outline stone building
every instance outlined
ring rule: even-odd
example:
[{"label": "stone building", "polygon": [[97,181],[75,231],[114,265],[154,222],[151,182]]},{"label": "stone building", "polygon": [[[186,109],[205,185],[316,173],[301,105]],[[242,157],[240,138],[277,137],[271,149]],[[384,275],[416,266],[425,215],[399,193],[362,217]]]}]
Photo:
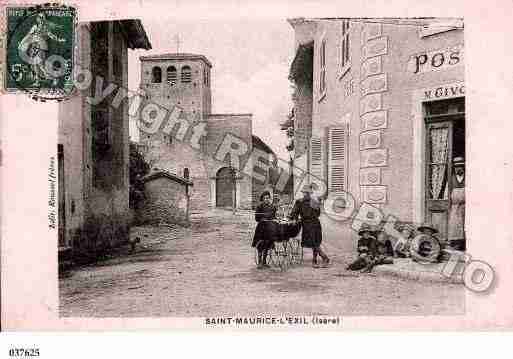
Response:
[{"label": "stone building", "polygon": [[180,177],[164,171],[154,171],[143,178],[145,198],[144,206],[136,211],[136,215],[139,222],[147,224],[176,223],[183,225],[188,225],[190,220],[190,204],[189,196],[193,183],[184,177]]},{"label": "stone building", "polygon": [[[128,239],[129,219],[129,131],[128,104],[121,94],[128,84],[128,49],[150,49],[151,45],[140,20],[122,20],[81,23],[76,28],[77,46],[75,56],[78,74],[76,83],[78,90],[71,98],[59,104],[58,158],[59,180],[59,247],[72,249],[77,256],[93,253],[105,248],[114,246]],[[108,96],[100,101],[99,91],[94,88],[105,88],[108,84],[115,84],[115,90]],[[93,76],[87,76],[89,70]]]},{"label": "stone building", "polygon": [[[311,114],[301,109],[301,103],[308,103],[308,99],[295,100],[297,121],[304,127],[311,125],[312,131],[307,146],[305,160],[310,176],[303,177],[302,182],[317,181],[322,182],[320,189],[330,195],[344,193],[337,205],[346,218],[369,219],[376,222],[392,215],[399,221],[417,224],[426,221],[432,222],[439,231],[442,239],[447,240],[455,226],[450,212],[456,203],[452,181],[454,174],[454,159],[465,158],[465,107],[463,22],[458,19],[289,19],[295,33],[297,55],[291,67],[291,77],[300,76],[305,67],[296,65],[311,61],[312,93],[306,93],[312,104]],[[349,249],[354,243],[354,233],[351,229],[351,221],[335,221],[333,216],[323,215],[326,235]],[[375,209],[377,213],[365,214]],[[313,52],[305,51],[310,46]]]},{"label": "stone building", "polygon": [[[232,207],[234,203],[241,208],[251,208],[253,204],[253,177],[242,172],[243,167],[252,166],[254,158],[253,149],[252,114],[212,114],[211,77],[212,63],[203,55],[180,53],[141,56],[141,90],[145,93],[145,102],[156,104],[168,110],[172,119],[176,124],[163,123],[161,130],[152,133],[140,129],[139,142],[147,160],[152,166],[180,176],[186,169],[194,185],[191,191],[191,210],[201,210],[210,207]],[[232,139],[241,142],[234,147],[244,148],[236,155],[216,156],[222,146]],[[204,134],[201,138],[199,148],[194,148],[190,142],[194,127],[204,125]],[[237,168],[237,174],[233,173],[232,168]]]}]

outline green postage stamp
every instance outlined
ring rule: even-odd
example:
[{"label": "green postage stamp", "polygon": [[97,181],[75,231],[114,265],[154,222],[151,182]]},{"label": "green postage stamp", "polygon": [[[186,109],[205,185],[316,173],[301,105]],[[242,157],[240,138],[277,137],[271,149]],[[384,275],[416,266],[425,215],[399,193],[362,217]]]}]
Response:
[{"label": "green postage stamp", "polygon": [[46,4],[35,6],[13,6],[7,5],[4,9],[5,37],[5,65],[2,70],[2,74],[4,81],[4,89],[8,92],[21,92],[29,94],[33,98],[41,100],[61,100],[67,97],[73,89],[73,81],[72,77],[74,61],[74,37],[77,12],[75,8],[59,4]]}]

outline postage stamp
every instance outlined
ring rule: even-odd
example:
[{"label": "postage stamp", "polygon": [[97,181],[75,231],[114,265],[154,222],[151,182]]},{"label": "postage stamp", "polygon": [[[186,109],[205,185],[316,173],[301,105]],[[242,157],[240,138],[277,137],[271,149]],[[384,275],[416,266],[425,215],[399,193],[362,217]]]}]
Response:
[{"label": "postage stamp", "polygon": [[58,4],[46,4],[30,6],[6,6],[4,16],[6,33],[5,44],[5,65],[3,69],[4,89],[8,92],[19,92],[29,94],[32,98],[40,100],[61,100],[69,95],[73,88],[71,75],[73,67],[74,32],[77,12],[74,7]]}]

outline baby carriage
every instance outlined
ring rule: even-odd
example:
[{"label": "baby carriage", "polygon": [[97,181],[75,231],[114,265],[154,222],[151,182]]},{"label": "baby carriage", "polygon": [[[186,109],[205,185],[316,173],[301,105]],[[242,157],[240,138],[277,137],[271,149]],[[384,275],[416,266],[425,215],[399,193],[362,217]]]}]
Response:
[{"label": "baby carriage", "polygon": [[268,259],[269,265],[273,268],[278,268],[283,271],[292,265],[302,264],[303,258],[303,249],[301,245],[301,241],[298,235],[301,229],[301,223],[296,221],[288,221],[287,216],[290,209],[290,205],[284,205],[279,208],[276,219],[270,220],[266,220],[263,229],[266,241],[259,241],[255,247],[255,263],[258,264],[258,250],[260,245],[268,245]]}]

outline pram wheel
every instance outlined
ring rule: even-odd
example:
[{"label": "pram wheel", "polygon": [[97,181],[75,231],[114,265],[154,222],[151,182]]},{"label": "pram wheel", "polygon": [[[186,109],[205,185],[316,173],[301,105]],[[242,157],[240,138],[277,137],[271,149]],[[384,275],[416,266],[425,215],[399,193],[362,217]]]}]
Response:
[{"label": "pram wheel", "polygon": [[272,267],[279,268],[282,272],[288,269],[291,263],[290,247],[286,241],[282,241],[280,242],[275,242],[273,246],[269,251],[269,261]]},{"label": "pram wheel", "polygon": [[298,238],[291,238],[290,241],[289,245],[290,249],[291,261],[292,264],[302,264],[303,262],[303,248],[301,245],[301,240]]}]

